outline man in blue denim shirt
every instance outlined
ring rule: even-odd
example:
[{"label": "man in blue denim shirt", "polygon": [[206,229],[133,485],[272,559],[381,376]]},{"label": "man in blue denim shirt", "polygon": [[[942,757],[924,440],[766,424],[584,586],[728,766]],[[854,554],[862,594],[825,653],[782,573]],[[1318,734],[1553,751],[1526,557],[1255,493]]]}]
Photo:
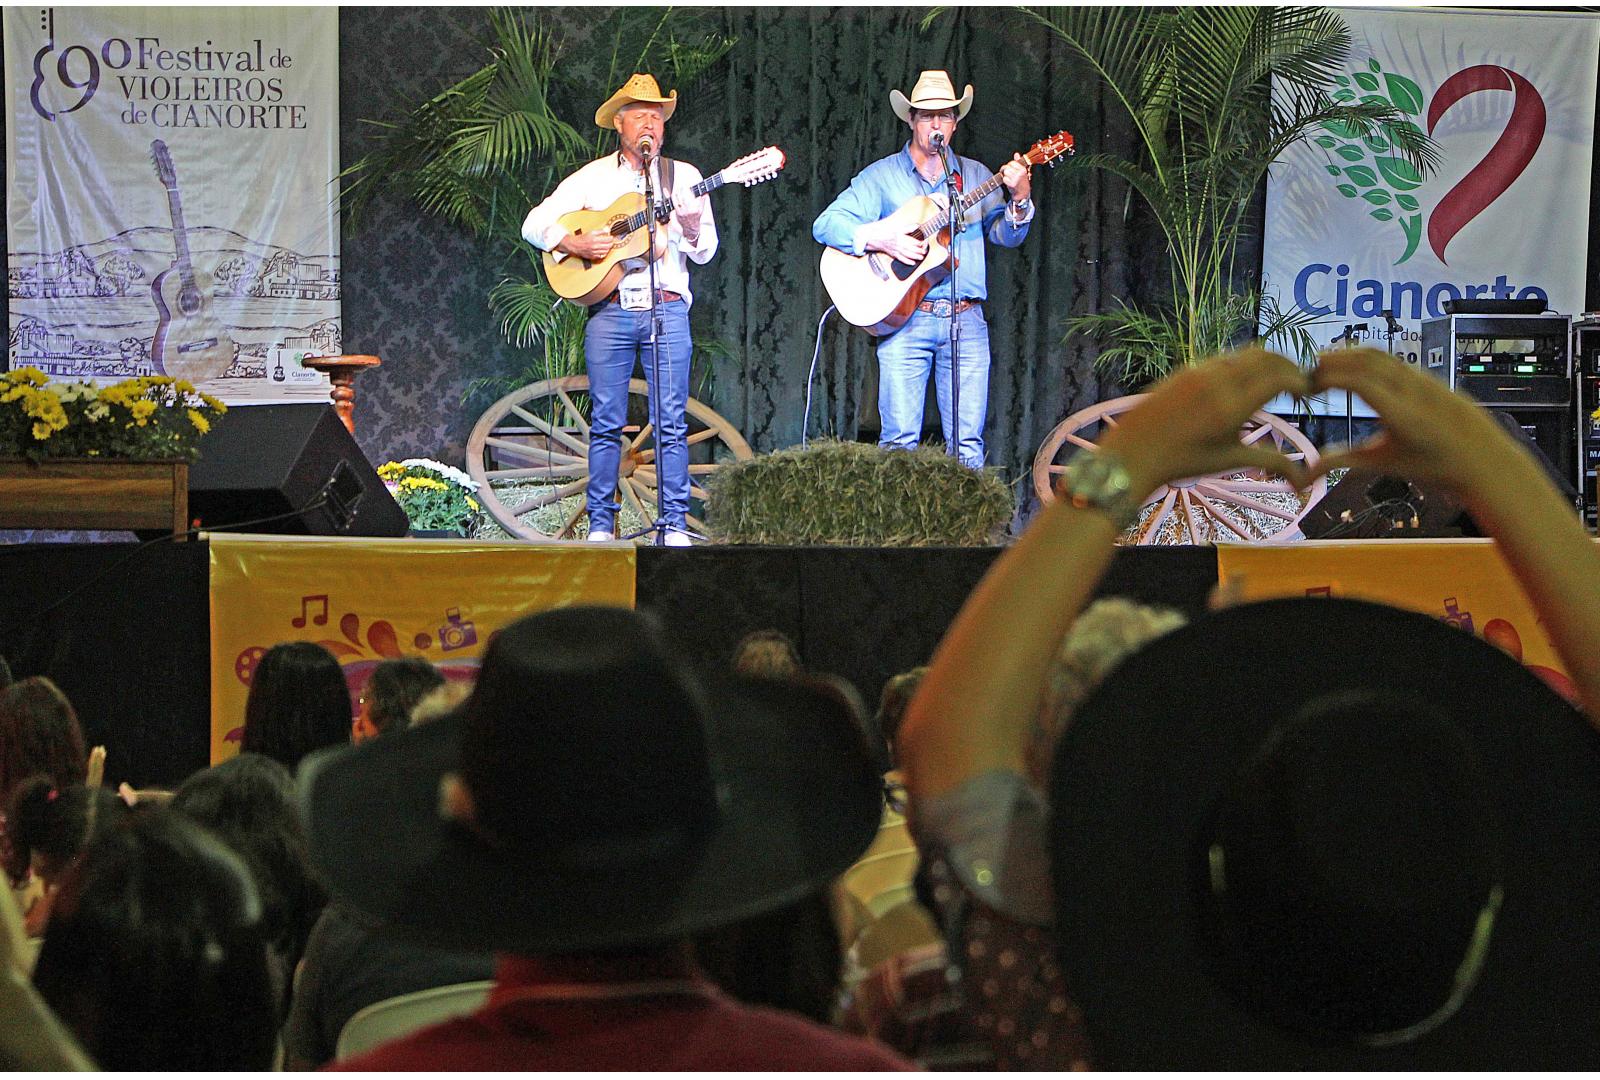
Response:
[{"label": "man in blue denim shirt", "polygon": [[[959,266],[954,276],[960,295],[952,297],[950,277],[933,287],[904,326],[878,341],[879,407],[882,424],[880,446],[907,449],[917,446],[929,371],[935,371],[936,394],[947,446],[958,440],[952,425],[950,318],[959,319],[959,458],[968,468],[983,467],[990,352],[982,303],[986,298],[985,238],[1006,248],[1021,245],[1033,217],[1030,172],[1018,154],[998,174],[1010,196],[1009,203],[997,190],[967,212],[963,231],[952,239]],[[946,71],[923,70],[909,98],[891,89],[890,106],[910,127],[911,137],[902,150],[865,168],[815,221],[812,235],[821,243],[857,256],[879,250],[909,265],[926,256],[927,242],[879,222],[916,196],[941,196],[946,189],[935,135],[947,146],[971,106],[974,90],[969,83],[959,99]],[[971,191],[995,175],[974,159],[952,155],[964,191]]]}]

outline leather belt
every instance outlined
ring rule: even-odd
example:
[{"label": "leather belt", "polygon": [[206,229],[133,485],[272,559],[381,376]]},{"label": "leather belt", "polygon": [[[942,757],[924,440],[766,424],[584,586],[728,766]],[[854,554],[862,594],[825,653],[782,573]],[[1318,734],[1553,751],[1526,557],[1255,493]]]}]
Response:
[{"label": "leather belt", "polygon": [[954,303],[947,299],[929,300],[923,301],[917,305],[917,310],[940,317],[949,317],[954,314],[958,315],[972,308],[981,306],[984,301],[974,298],[967,298]]},{"label": "leather belt", "polygon": [[[657,303],[664,303],[684,300],[683,295],[672,291],[663,289],[657,291]],[[596,307],[615,302],[620,302],[620,291],[619,288],[595,303],[592,307]]]}]

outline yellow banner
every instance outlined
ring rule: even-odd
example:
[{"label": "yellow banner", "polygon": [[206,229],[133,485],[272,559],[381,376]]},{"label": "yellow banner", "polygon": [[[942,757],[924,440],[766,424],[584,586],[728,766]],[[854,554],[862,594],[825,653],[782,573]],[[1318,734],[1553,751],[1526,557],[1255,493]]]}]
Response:
[{"label": "yellow banner", "polygon": [[259,536],[210,534],[211,760],[214,764],[237,753],[242,731],[244,708],[256,664],[271,645],[309,639],[329,649],[343,665],[354,705],[372,668],[385,659],[418,655],[435,663],[448,678],[472,680],[491,634],[526,614],[579,603],[632,607],[635,599],[635,552],[632,545],[531,545],[523,543]]},{"label": "yellow banner", "polygon": [[1446,540],[1309,541],[1286,546],[1218,545],[1218,575],[1224,594],[1241,602],[1296,596],[1337,596],[1375,601],[1428,614],[1481,637],[1518,659],[1570,700],[1576,700],[1574,689],[1531,605],[1490,539]]}]

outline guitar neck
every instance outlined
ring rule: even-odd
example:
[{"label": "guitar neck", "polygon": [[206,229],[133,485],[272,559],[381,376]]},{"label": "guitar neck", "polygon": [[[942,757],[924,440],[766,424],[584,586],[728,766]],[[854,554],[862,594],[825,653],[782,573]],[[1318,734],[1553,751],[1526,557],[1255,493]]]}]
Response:
[{"label": "guitar neck", "polygon": [[1001,185],[1001,178],[996,174],[961,197],[953,209],[947,209],[926,222],[917,231],[918,235],[925,240],[933,237],[959,216],[964,216],[968,210],[980,202]]},{"label": "guitar neck", "polygon": [[[646,225],[651,209],[648,207],[628,218],[617,227],[612,229],[612,236],[619,241]],[[705,179],[690,188],[691,195],[697,198],[719,188],[725,184],[723,172],[719,171],[711,177]],[[670,212],[672,205],[671,193],[669,193],[660,205],[666,212]]]},{"label": "guitar neck", "polygon": [[167,189],[175,246],[176,262],[182,282],[186,288],[193,285],[193,274],[180,198],[176,186]]}]

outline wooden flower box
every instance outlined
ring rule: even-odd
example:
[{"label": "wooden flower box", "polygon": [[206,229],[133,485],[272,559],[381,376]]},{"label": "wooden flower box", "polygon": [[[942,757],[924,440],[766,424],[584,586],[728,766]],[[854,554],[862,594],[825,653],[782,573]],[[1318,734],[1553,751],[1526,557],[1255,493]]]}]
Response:
[{"label": "wooden flower box", "polygon": [[180,460],[142,461],[61,459],[35,463],[19,458],[0,458],[0,529],[125,530],[162,530],[180,533],[188,528],[187,513],[188,462]]}]

